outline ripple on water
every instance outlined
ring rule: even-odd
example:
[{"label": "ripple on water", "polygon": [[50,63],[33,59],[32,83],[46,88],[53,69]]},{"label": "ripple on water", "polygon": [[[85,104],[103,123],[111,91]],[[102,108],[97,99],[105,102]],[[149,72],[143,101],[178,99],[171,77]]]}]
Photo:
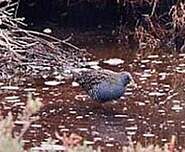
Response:
[{"label": "ripple on water", "polygon": [[59,145],[50,144],[46,143],[42,143],[41,146],[37,147],[35,147],[31,148],[31,151],[65,151],[66,150],[65,146]]},{"label": "ripple on water", "polygon": [[159,58],[159,55],[148,55],[148,57],[146,58],[152,59]]},{"label": "ripple on water", "polygon": [[80,84],[76,82],[72,82],[72,86],[74,87],[78,87],[79,85]]},{"label": "ripple on water", "polygon": [[56,81],[52,80],[54,81],[45,81],[44,84],[50,86],[56,86],[62,83],[61,81]]},{"label": "ripple on water", "polygon": [[129,116],[125,114],[117,114],[113,116],[116,118],[127,118]]},{"label": "ripple on water", "polygon": [[102,138],[100,137],[95,137],[93,138],[94,142],[101,141],[102,141]]},{"label": "ripple on water", "polygon": [[115,66],[121,64],[125,63],[124,62],[124,60],[117,58],[113,58],[103,61],[103,63],[107,63],[106,64]]},{"label": "ripple on water", "polygon": [[133,94],[133,92],[127,92],[127,90],[124,94],[126,95],[124,96],[129,96]]},{"label": "ripple on water", "polygon": [[161,109],[158,109],[158,112],[161,113],[165,113],[165,110]]},{"label": "ripple on water", "polygon": [[0,86],[1,89],[6,90],[18,90],[20,88],[17,86],[2,86],[1,88]]},{"label": "ripple on water", "polygon": [[138,129],[137,125],[133,125],[135,126],[125,127],[125,129],[130,131],[134,131],[138,130]]},{"label": "ripple on water", "polygon": [[13,104],[12,107],[17,107],[18,106],[22,108],[25,108],[25,103],[23,102],[17,102]]},{"label": "ripple on water", "polygon": [[176,67],[176,72],[181,73],[185,73],[185,67]]},{"label": "ripple on water", "polygon": [[75,98],[76,100],[80,100],[85,101],[88,96],[89,95],[76,95]]},{"label": "ripple on water", "polygon": [[144,63],[148,63],[152,60],[146,59],[145,60],[141,60],[141,63],[146,64]]},{"label": "ripple on water", "polygon": [[148,78],[152,76],[152,74],[148,73],[143,73],[141,76],[141,78]]},{"label": "ripple on water", "polygon": [[40,124],[31,124],[31,127],[36,128],[41,128],[43,126]]},{"label": "ripple on water", "polygon": [[172,103],[176,104],[180,104],[182,102],[179,100],[172,100]]},{"label": "ripple on water", "polygon": [[4,98],[6,99],[4,100],[16,100],[20,98],[19,96],[8,96]]},{"label": "ripple on water", "polygon": [[79,131],[86,132],[88,131],[88,128],[77,128]]},{"label": "ripple on water", "polygon": [[143,136],[147,138],[155,137],[155,134],[151,133],[144,133]]},{"label": "ripple on water", "polygon": [[183,107],[178,104],[176,104],[174,105],[170,108],[176,112],[181,112],[179,111],[183,110]]},{"label": "ripple on water", "polygon": [[76,116],[76,119],[83,119],[85,117],[81,116]]},{"label": "ripple on water", "polygon": [[62,132],[69,132],[69,129],[67,128],[63,128],[59,130]]},{"label": "ripple on water", "polygon": [[36,90],[36,88],[25,88],[24,91],[27,92],[35,92]]},{"label": "ripple on water", "polygon": [[114,144],[110,143],[106,143],[106,146],[109,147],[114,147]]},{"label": "ripple on water", "polygon": [[45,91],[49,90],[49,87],[46,87],[42,88],[43,91]]},{"label": "ripple on water", "polygon": [[71,114],[77,114],[77,111],[71,110],[68,112]]},{"label": "ripple on water", "polygon": [[126,132],[128,136],[132,136],[136,134],[136,131],[128,131]]},{"label": "ripple on water", "polygon": [[185,57],[185,53],[181,53],[180,52],[179,57]]},{"label": "ripple on water", "polygon": [[157,64],[162,64],[164,62],[157,60],[153,60],[152,63]]},{"label": "ripple on water", "polygon": [[165,138],[162,138],[161,140],[162,142],[166,142],[169,141]]},{"label": "ripple on water", "polygon": [[155,96],[159,97],[164,96],[167,94],[165,93],[161,92],[163,93],[159,92],[151,92],[150,91],[149,96]]},{"label": "ripple on water", "polygon": [[130,122],[135,122],[135,119],[133,118],[128,118],[127,121]]},{"label": "ripple on water", "polygon": [[14,124],[19,125],[23,125],[27,123],[27,121],[16,120],[14,123]]},{"label": "ripple on water", "polygon": [[140,106],[145,106],[147,104],[144,102],[139,102],[138,100],[137,104]]}]

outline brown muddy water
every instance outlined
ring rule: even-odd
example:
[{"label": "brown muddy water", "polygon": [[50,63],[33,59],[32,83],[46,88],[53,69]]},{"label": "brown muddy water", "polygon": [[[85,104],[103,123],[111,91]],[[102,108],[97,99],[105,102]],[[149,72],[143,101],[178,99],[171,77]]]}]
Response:
[{"label": "brown muddy water", "polygon": [[[0,96],[1,100],[0,105],[3,114],[6,115],[11,110],[15,116],[23,110],[25,106],[26,97],[29,91],[35,97],[39,97],[45,106],[38,112],[40,119],[33,123],[25,135],[23,141],[27,148],[39,146],[43,142],[50,137],[57,139],[54,132],[58,131],[59,135],[75,133],[81,136],[91,145],[95,147],[100,146],[103,151],[110,152],[119,152],[122,146],[128,144],[128,136],[134,142],[139,141],[146,145],[150,143],[161,144],[168,142],[172,135],[177,135],[177,148],[185,147],[185,53],[173,54],[163,51],[156,51],[152,53],[142,52],[125,51],[119,47],[110,45],[100,46],[87,50],[94,55],[93,61],[89,64],[95,68],[101,67],[117,71],[125,70],[130,72],[137,84],[137,88],[128,88],[124,96],[115,103],[110,102],[106,103],[101,106],[90,99],[85,92],[69,80],[64,80],[58,74],[55,78],[50,79],[43,75],[43,78],[38,78],[22,79],[22,83],[17,84],[12,82],[0,82]],[[56,145],[62,145],[62,141],[58,141]],[[21,127],[17,121],[17,128]]]}]

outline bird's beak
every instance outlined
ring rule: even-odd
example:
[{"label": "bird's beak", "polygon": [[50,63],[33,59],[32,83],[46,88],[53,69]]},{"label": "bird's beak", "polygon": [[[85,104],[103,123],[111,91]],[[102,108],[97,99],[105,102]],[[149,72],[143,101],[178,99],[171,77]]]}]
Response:
[{"label": "bird's beak", "polygon": [[132,77],[129,83],[129,85],[135,88],[137,88],[137,83],[135,83],[135,81],[133,79]]}]

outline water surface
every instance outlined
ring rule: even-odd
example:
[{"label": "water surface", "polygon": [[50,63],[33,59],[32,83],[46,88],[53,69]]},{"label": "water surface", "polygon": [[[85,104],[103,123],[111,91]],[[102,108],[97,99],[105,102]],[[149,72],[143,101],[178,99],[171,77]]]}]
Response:
[{"label": "water surface", "polygon": [[[96,48],[89,48],[88,51],[94,55],[89,65],[94,68],[98,68],[102,67],[116,71],[121,71],[125,70],[131,73],[138,86],[137,88],[132,88],[128,87],[125,96],[115,102],[110,102],[100,105],[90,99],[84,91],[77,85],[57,74],[53,79],[48,76],[43,76],[43,78],[34,78],[26,79],[22,78],[19,83],[0,81],[0,96],[1,100],[0,105],[3,114],[6,115],[11,110],[16,117],[24,108],[28,92],[32,93],[34,97],[39,97],[45,106],[37,113],[40,117],[39,121],[34,122],[24,136],[24,141],[27,147],[32,147],[37,146],[50,137],[56,139],[55,134],[56,130],[61,135],[65,134],[76,133],[84,138],[90,145],[94,145],[94,147],[101,146],[104,151],[108,152],[110,151],[119,152],[122,146],[128,144],[128,136],[134,142],[138,141],[144,144],[153,143],[163,144],[170,140],[172,135],[177,135],[177,148],[185,147],[185,78],[185,54],[172,54],[161,50],[153,52],[140,52],[128,51],[121,48],[109,45],[107,46],[100,46]],[[61,140],[56,143],[62,145]],[[17,123],[17,128],[21,127]]]}]

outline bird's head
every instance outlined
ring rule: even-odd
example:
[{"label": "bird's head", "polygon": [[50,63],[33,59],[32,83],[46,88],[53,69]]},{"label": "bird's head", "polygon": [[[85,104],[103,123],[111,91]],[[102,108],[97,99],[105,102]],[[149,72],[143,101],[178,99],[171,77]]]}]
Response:
[{"label": "bird's head", "polygon": [[133,79],[133,78],[129,72],[121,72],[121,79],[125,87],[126,86],[128,85],[132,86],[137,87],[137,85]]}]

